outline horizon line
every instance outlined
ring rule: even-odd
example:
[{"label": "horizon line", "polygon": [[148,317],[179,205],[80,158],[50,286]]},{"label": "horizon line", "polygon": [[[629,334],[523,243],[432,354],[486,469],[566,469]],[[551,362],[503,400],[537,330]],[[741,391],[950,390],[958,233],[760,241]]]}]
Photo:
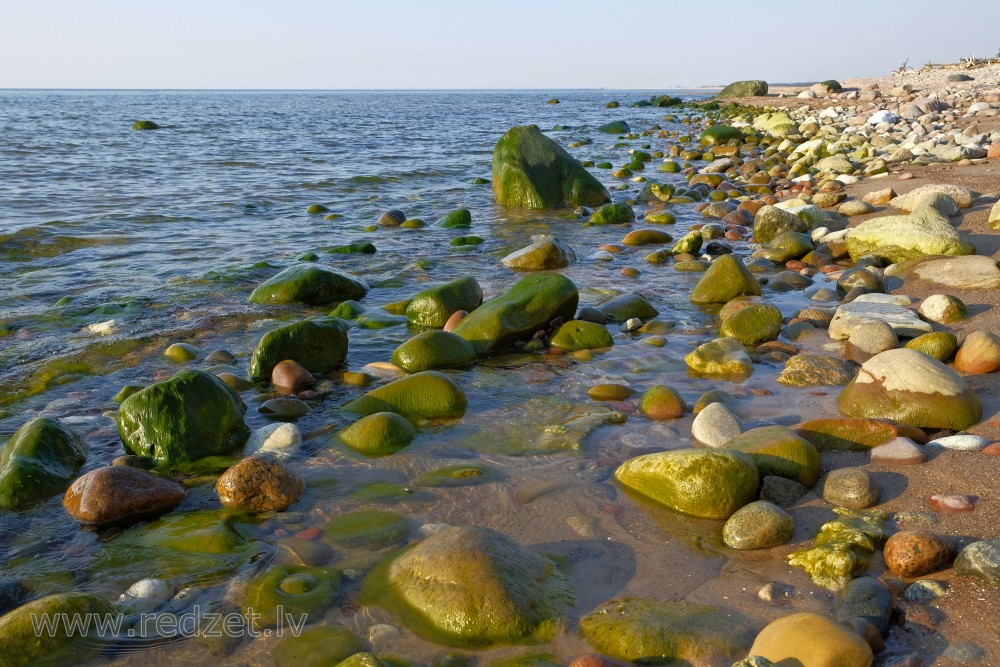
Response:
[{"label": "horizon line", "polygon": [[724,88],[720,85],[705,85],[701,86],[685,86],[638,88],[611,88],[605,87],[583,88],[445,88],[216,88],[212,87],[170,88],[74,87],[0,87],[0,92],[41,91],[68,92],[86,91],[95,92],[543,92],[547,91],[554,92],[606,91],[615,92],[684,91],[706,91]]}]

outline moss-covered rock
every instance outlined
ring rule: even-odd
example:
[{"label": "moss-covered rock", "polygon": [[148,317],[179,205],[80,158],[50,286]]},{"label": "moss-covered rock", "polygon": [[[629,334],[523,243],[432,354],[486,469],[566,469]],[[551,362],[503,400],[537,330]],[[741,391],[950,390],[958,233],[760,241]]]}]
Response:
[{"label": "moss-covered rock", "polygon": [[596,206],[610,201],[610,193],[582,165],[555,142],[542,134],[537,125],[513,127],[499,140],[494,150],[492,164],[493,193],[497,202],[503,206],[539,209],[584,206]]},{"label": "moss-covered rock", "polygon": [[888,515],[876,510],[853,510],[834,508],[839,518],[822,526],[813,546],[793,552],[786,558],[789,564],[804,569],[816,584],[833,591],[841,590],[857,573],[867,568],[873,554],[881,549],[888,537],[885,526]]},{"label": "moss-covered rock", "polygon": [[436,488],[441,487],[445,488],[474,485],[495,480],[498,476],[493,469],[484,466],[464,464],[456,464],[431,470],[414,478],[413,485]]},{"label": "moss-covered rock", "polygon": [[754,629],[749,620],[732,610],[686,602],[626,598],[607,602],[580,620],[581,634],[597,651],[615,658],[641,664],[677,664],[702,666],[728,664],[744,655],[754,636]]},{"label": "moss-covered rock", "polygon": [[634,293],[627,293],[618,296],[600,305],[597,309],[611,321],[624,322],[635,317],[641,320],[649,320],[659,315],[659,311],[643,297]]},{"label": "moss-covered rock", "polygon": [[942,362],[946,362],[953,357],[958,349],[958,341],[956,335],[950,332],[931,332],[919,336],[907,342],[904,346],[905,348],[915,350]]},{"label": "moss-covered rock", "polygon": [[702,518],[725,519],[741,507],[754,499],[759,483],[758,469],[751,458],[740,452],[728,449],[680,449],[640,456],[624,462],[615,472],[616,479],[629,489],[679,512]]},{"label": "moss-covered rock", "polygon": [[723,88],[716,96],[718,98],[735,98],[765,96],[768,94],[768,85],[766,81],[760,80],[745,80],[734,82]]},{"label": "moss-covered rock", "polygon": [[732,254],[725,254],[715,259],[701,278],[691,293],[690,302],[700,305],[722,304],[741,296],[761,296],[760,284],[747,269],[739,258]]},{"label": "moss-covered rock", "polygon": [[784,544],[792,538],[794,530],[794,522],[791,516],[780,507],[766,500],[758,500],[743,507],[733,514],[726,522],[723,528],[723,540],[726,545],[734,549],[745,550],[770,548]]},{"label": "moss-covered rock", "polygon": [[248,367],[249,376],[256,381],[270,379],[273,368],[283,360],[293,360],[314,374],[323,375],[338,368],[345,360],[348,349],[347,323],[334,316],[308,319],[279,327],[265,334],[258,343],[251,356]]},{"label": "moss-covered rock", "polygon": [[419,293],[410,300],[405,310],[406,317],[412,326],[441,329],[452,314],[460,310],[471,311],[479,307],[483,299],[482,288],[472,276],[465,276],[440,285],[433,286]]},{"label": "moss-covered rock", "polygon": [[519,545],[500,533],[481,527],[452,527],[435,534],[376,570],[364,583],[362,598],[383,606],[423,638],[452,645],[473,647],[522,642],[531,639],[551,639],[565,606],[572,602],[572,594],[553,562]]},{"label": "moss-covered rock", "polygon": [[205,372],[188,370],[180,372],[167,380],[156,383],[128,397],[119,407],[117,426],[126,452],[170,463],[195,460],[207,456],[222,454],[242,448],[251,434],[243,418],[246,407],[238,396],[228,386],[215,376]]},{"label": "moss-covered rock", "polygon": [[466,368],[477,360],[477,354],[470,344],[463,338],[453,333],[436,330],[420,332],[397,347],[392,356],[392,362],[407,371],[412,373],[429,370],[456,368]]},{"label": "moss-covered rock", "polygon": [[849,253],[855,261],[864,255],[874,255],[885,258],[894,263],[898,263],[925,256],[948,255],[969,255],[975,252],[975,246],[970,242],[938,211],[929,207],[921,207],[908,215],[880,217],[867,220],[850,229],[845,239]]},{"label": "moss-covered rock", "polygon": [[622,120],[618,120],[616,121],[612,121],[599,126],[597,129],[602,132],[612,134],[626,134],[630,132],[630,128],[627,122]]},{"label": "moss-covered rock", "polygon": [[591,322],[575,320],[562,324],[549,341],[551,347],[567,351],[584,350],[606,348],[613,346],[614,341],[605,326]]},{"label": "moss-covered rock", "polygon": [[640,402],[640,410],[648,419],[660,421],[680,418],[687,410],[687,405],[678,392],[672,388],[664,385],[655,385],[645,392]]},{"label": "moss-covered rock", "polygon": [[779,235],[786,232],[794,232],[805,233],[810,230],[810,224],[798,216],[788,211],[769,205],[765,205],[758,210],[754,217],[754,237],[758,242],[766,244]]},{"label": "moss-covered rock", "polygon": [[278,641],[271,652],[271,657],[277,667],[329,667],[365,650],[365,644],[352,633],[344,628],[332,626],[319,626],[306,630],[298,635],[289,634]]},{"label": "moss-covered rock", "polygon": [[[29,602],[0,617],[0,666],[5,667],[67,667],[85,662],[101,647],[95,636],[67,632],[66,624],[75,618],[97,620],[87,629],[94,633],[96,624],[112,619],[115,612],[111,605],[102,598],[92,594],[75,592],[50,595]],[[52,633],[46,632],[44,627],[42,634],[36,632],[35,625],[46,618],[53,622]]]},{"label": "moss-covered rock", "polygon": [[471,226],[472,220],[471,212],[467,209],[461,208],[452,211],[437,220],[435,225],[446,228],[467,228]]},{"label": "moss-covered rock", "polygon": [[719,338],[699,346],[685,357],[685,361],[689,369],[689,374],[698,377],[715,378],[732,381],[741,381],[753,374],[753,363],[744,346],[734,338]]},{"label": "moss-covered rock", "polygon": [[242,608],[245,615],[256,614],[259,627],[273,627],[279,623],[287,624],[289,618],[298,623],[304,615],[306,623],[318,621],[328,608],[333,605],[340,590],[340,572],[334,569],[303,566],[278,566],[269,569],[249,582],[244,593]]},{"label": "moss-covered rock", "polygon": [[537,331],[547,329],[555,318],[572,319],[578,304],[578,290],[572,281],[559,274],[530,275],[522,279],[504,293],[488,301],[465,317],[454,329],[454,333],[467,340],[480,356],[492,354],[516,343],[530,339]]},{"label": "moss-covered rock", "polygon": [[161,129],[159,125],[153,121],[149,120],[140,120],[134,122],[131,129],[137,131],[143,131],[154,130]]},{"label": "moss-covered rock", "polygon": [[383,510],[355,510],[338,515],[329,520],[324,528],[324,535],[326,540],[338,546],[355,549],[377,550],[403,542],[407,537],[409,532],[405,519],[397,513]]},{"label": "moss-covered rock", "polygon": [[315,264],[298,264],[283,270],[257,287],[251,294],[249,299],[250,303],[274,305],[291,304],[301,304],[319,306],[351,299],[360,299],[368,293],[368,286],[365,282],[343,271]]},{"label": "moss-covered rock", "polygon": [[458,417],[464,414],[467,402],[464,392],[447,376],[437,371],[423,371],[394,381],[370,391],[358,398],[347,403],[342,407],[343,411],[367,415],[379,412],[394,412],[410,419],[428,419]]},{"label": "moss-covered rock", "polygon": [[391,454],[408,446],[416,434],[414,427],[407,419],[393,412],[378,412],[364,417],[345,428],[339,435],[341,441],[352,449],[368,456],[383,456]]},{"label": "moss-covered rock", "polygon": [[88,447],[81,437],[70,428],[54,418],[38,417],[23,424],[0,449],[0,509],[20,510],[65,491],[76,473],[86,460]]},{"label": "moss-covered rock", "polygon": [[808,352],[802,352],[788,359],[782,371],[776,379],[778,383],[788,386],[796,387],[841,386],[848,384],[854,376],[854,369],[843,360],[838,357]]},{"label": "moss-covered rock", "polygon": [[720,330],[720,336],[734,338],[747,346],[755,346],[764,342],[776,340],[781,329],[782,323],[782,316],[780,311],[777,307],[767,304],[752,304],[740,310],[733,315],[723,320]]},{"label": "moss-covered rock", "polygon": [[329,254],[375,254],[376,248],[371,242],[360,242],[358,243],[344,244],[325,248],[325,252]]},{"label": "moss-covered rock", "polygon": [[738,128],[726,125],[717,124],[708,127],[702,132],[699,138],[700,143],[704,145],[718,145],[725,144],[734,139],[738,140],[742,139],[743,135],[742,131]]},{"label": "moss-covered rock", "polygon": [[635,214],[633,210],[629,205],[620,203],[612,203],[601,207],[594,212],[591,216],[589,222],[596,225],[611,224],[620,224],[633,221],[635,220]]},{"label": "moss-covered rock", "polygon": [[727,443],[725,447],[748,454],[759,469],[761,476],[774,475],[790,479],[811,488],[818,480],[820,468],[820,457],[813,445],[784,426],[775,425],[756,428],[746,431]]},{"label": "moss-covered rock", "polygon": [[921,429],[903,424],[899,424],[886,419],[864,418],[833,418],[807,421],[799,425],[794,429],[797,435],[809,441],[819,452],[830,451],[850,451],[867,452],[898,437],[905,437],[920,443],[926,442],[927,436]]},{"label": "moss-covered rock", "polygon": [[559,269],[567,266],[576,259],[575,251],[558,239],[549,237],[541,239],[526,247],[509,254],[501,259],[504,265],[514,269],[527,271]]}]

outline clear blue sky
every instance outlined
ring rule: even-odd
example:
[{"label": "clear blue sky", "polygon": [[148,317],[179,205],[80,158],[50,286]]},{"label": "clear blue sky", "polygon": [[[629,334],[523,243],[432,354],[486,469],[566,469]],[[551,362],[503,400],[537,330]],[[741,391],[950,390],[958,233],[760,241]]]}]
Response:
[{"label": "clear blue sky", "polygon": [[953,61],[967,56],[992,57],[1000,50],[1000,3],[996,0],[841,0],[832,3],[645,0],[370,0],[365,2],[350,0],[165,0],[157,3],[132,0],[0,0],[0,88],[285,88],[346,89],[369,88],[664,88],[687,85],[713,85],[750,77],[784,82],[885,74],[908,58],[911,65]]}]

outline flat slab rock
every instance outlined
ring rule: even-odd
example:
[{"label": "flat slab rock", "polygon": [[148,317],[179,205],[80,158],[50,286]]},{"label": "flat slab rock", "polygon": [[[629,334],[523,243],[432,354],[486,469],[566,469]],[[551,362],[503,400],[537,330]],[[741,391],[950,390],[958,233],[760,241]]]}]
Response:
[{"label": "flat slab rock", "polygon": [[935,440],[928,442],[928,446],[936,446],[955,451],[979,451],[984,449],[990,444],[989,441],[979,436],[968,434],[959,434],[935,439]]},{"label": "flat slab rock", "polygon": [[913,310],[894,303],[878,303],[866,301],[854,301],[838,307],[829,327],[829,337],[838,340],[847,340],[859,326],[879,320],[890,325],[898,336],[912,338],[933,331],[931,324],[923,321]]},{"label": "flat slab rock", "polygon": [[952,257],[943,256],[925,257],[909,261],[896,268],[892,275],[906,283],[924,282],[951,288],[993,290],[1000,289],[1000,263],[991,257],[979,255],[968,255]]}]

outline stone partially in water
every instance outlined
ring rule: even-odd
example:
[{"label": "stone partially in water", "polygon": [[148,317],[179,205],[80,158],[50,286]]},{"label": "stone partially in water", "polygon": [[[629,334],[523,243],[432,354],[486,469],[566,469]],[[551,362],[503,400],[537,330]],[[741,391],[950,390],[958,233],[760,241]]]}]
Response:
[{"label": "stone partially in water", "polygon": [[873,653],[867,642],[857,634],[843,625],[821,615],[809,612],[802,612],[779,618],[764,628],[754,641],[749,654],[766,658],[779,665],[795,665],[799,667],[872,667]]},{"label": "stone partially in water", "polygon": [[[5,667],[68,667],[86,662],[101,646],[95,637],[85,634],[69,632],[66,627],[69,621],[59,624],[58,619],[97,619],[101,622],[114,617],[115,612],[112,606],[102,598],[89,593],[63,593],[46,596],[32,601],[0,617],[0,663]],[[44,617],[55,620],[52,634],[46,633],[41,637],[35,629],[35,624]]]},{"label": "stone partially in water", "polygon": [[680,449],[640,456],[624,462],[615,472],[615,478],[626,487],[648,498],[677,511],[701,518],[726,519],[738,509],[754,499],[759,481],[758,468],[746,454],[728,449]]},{"label": "stone partially in water", "polygon": [[392,362],[407,371],[413,373],[422,371],[455,368],[466,368],[477,360],[476,352],[467,341],[454,333],[436,330],[428,330],[420,333],[405,341],[393,352]]},{"label": "stone partially in water", "polygon": [[808,233],[810,225],[797,215],[777,207],[766,205],[757,211],[754,217],[754,237],[759,243],[766,244],[779,235],[786,232]]},{"label": "stone partially in water", "polygon": [[289,634],[278,641],[271,652],[271,657],[277,667],[329,667],[365,650],[364,643],[348,630],[334,626],[319,626],[305,630],[299,636]]},{"label": "stone partially in water", "polygon": [[839,515],[837,519],[822,525],[813,547],[792,552],[786,559],[789,564],[804,569],[816,584],[832,591],[841,590],[857,573],[867,568],[873,554],[882,547],[888,537],[885,530],[886,514],[875,510],[863,510],[859,511],[835,508],[834,512]]},{"label": "stone partially in water", "polygon": [[311,264],[301,264],[288,267],[259,286],[250,294],[249,302],[255,304],[279,305],[284,304],[301,304],[319,306],[351,299],[360,299],[368,293],[368,286],[365,282],[345,272],[333,268]]},{"label": "stone partially in water", "polygon": [[753,363],[743,345],[734,338],[719,338],[708,343],[701,345],[684,357],[689,369],[689,373],[701,377],[716,378],[738,382],[748,379],[753,372]]},{"label": "stone partially in water", "polygon": [[761,475],[776,475],[796,481],[810,488],[815,484],[819,476],[820,464],[819,454],[811,444],[784,426],[765,426],[746,431],[727,443],[726,447],[748,454],[760,471]]},{"label": "stone partially in water", "polygon": [[679,418],[687,411],[687,407],[682,397],[673,388],[662,385],[656,385],[645,392],[640,403],[640,409],[649,419],[659,421]]},{"label": "stone partially in water", "polygon": [[63,505],[69,514],[82,523],[98,526],[126,523],[163,514],[178,505],[186,495],[185,489],[175,482],[132,467],[124,466],[110,466],[91,471],[74,481],[63,498]]},{"label": "stone partially in water", "polygon": [[743,550],[770,548],[784,544],[790,540],[794,531],[794,522],[791,516],[778,506],[765,500],[759,500],[746,505],[733,514],[726,522],[723,528],[723,540],[728,547]]},{"label": "stone partially in water", "polygon": [[572,602],[572,593],[553,562],[519,545],[500,533],[481,527],[451,527],[436,533],[377,570],[365,581],[362,597],[378,603],[399,616],[401,621],[422,637],[452,645],[473,647],[522,642],[532,638],[542,640],[552,638],[565,606]]},{"label": "stone partially in water", "polygon": [[572,249],[557,238],[548,237],[537,241],[526,247],[505,256],[501,261],[504,265],[514,269],[527,271],[559,269],[567,266],[577,258]]},{"label": "stone partially in water", "polygon": [[394,381],[372,390],[342,406],[343,411],[366,415],[381,412],[394,412],[410,419],[426,419],[458,417],[464,414],[467,402],[464,392],[447,376],[437,371],[423,371]]},{"label": "stone partially in water", "polygon": [[691,428],[693,437],[698,441],[710,447],[723,447],[731,440],[740,434],[743,428],[742,421],[735,415],[722,402],[711,402],[696,415]]},{"label": "stone partially in water", "polygon": [[45,417],[38,417],[23,424],[0,449],[0,509],[20,510],[66,490],[73,477],[86,460],[88,452],[88,446],[77,433],[56,419]]},{"label": "stone partially in water", "polygon": [[258,453],[283,458],[290,456],[299,450],[302,444],[302,435],[297,426],[291,423],[270,424],[253,432],[244,449],[244,453],[248,455]]},{"label": "stone partially in water", "polygon": [[273,385],[278,389],[285,392],[294,394],[314,386],[316,381],[312,374],[296,361],[290,360],[282,360],[272,369],[271,380]]},{"label": "stone partially in water", "polygon": [[614,343],[610,333],[603,325],[579,320],[573,320],[562,324],[549,341],[549,345],[554,348],[569,351],[599,349],[612,347]]},{"label": "stone partially in water", "polygon": [[745,346],[755,346],[765,342],[776,340],[781,329],[782,323],[782,316],[780,310],[774,306],[767,304],[752,304],[743,308],[736,313],[724,319],[720,329],[720,337],[730,337],[735,338]]},{"label": "stone partially in water", "polygon": [[704,129],[699,137],[699,143],[706,145],[718,145],[725,144],[732,140],[740,140],[744,137],[741,129],[727,125],[715,124]]},{"label": "stone partially in water", "polygon": [[340,590],[340,571],[333,569],[303,566],[286,566],[271,568],[248,583],[241,606],[248,618],[251,613],[256,615],[257,623],[260,628],[275,627],[279,622],[286,624],[290,618],[297,624],[303,616],[306,623],[319,620],[327,609],[332,606]]},{"label": "stone partially in water", "polygon": [[592,224],[598,225],[609,224],[620,224],[633,221],[635,220],[635,214],[632,208],[626,204],[616,203],[612,203],[601,207],[595,211],[588,221]]},{"label": "stone partially in water", "polygon": [[262,456],[248,456],[224,472],[217,481],[215,488],[224,506],[260,512],[267,512],[283,510],[296,502],[305,488],[304,482],[298,474],[276,459]]},{"label": "stone partially in water", "polygon": [[480,356],[493,354],[516,343],[531,339],[537,331],[547,329],[556,318],[571,320],[578,306],[578,291],[573,282],[563,276],[555,274],[544,274],[524,277],[503,294],[488,301],[465,317],[454,329],[454,333],[466,339]]},{"label": "stone partially in water", "polygon": [[416,435],[416,431],[407,419],[393,412],[379,412],[369,415],[355,422],[343,430],[338,437],[350,448],[367,456],[385,456],[405,448]]},{"label": "stone partially in water", "polygon": [[766,96],[768,93],[768,85],[766,81],[760,80],[744,80],[734,82],[723,88],[715,97],[722,99],[729,98],[751,97]]},{"label": "stone partially in water", "polygon": [[495,199],[502,206],[538,209],[585,206],[592,207],[610,201],[610,195],[603,185],[574,158],[554,141],[543,134],[536,125],[514,127],[501,137],[494,149],[492,163],[492,186]]},{"label": "stone partially in water", "polygon": [[339,367],[345,360],[348,349],[347,323],[337,317],[320,317],[300,321],[273,329],[263,336],[252,353],[248,367],[249,376],[257,381],[271,378],[275,366],[286,360],[293,360],[312,373],[323,375]]},{"label": "stone partially in water", "polygon": [[860,417],[890,418],[903,423],[923,428],[964,430],[978,422],[982,416],[982,408],[979,398],[964,380],[942,363],[917,351],[903,348],[887,351],[873,357],[863,365],[857,376],[842,392],[839,399],[840,410],[849,416]]},{"label": "stone partially in water", "polygon": [[472,311],[481,305],[483,298],[482,288],[472,276],[466,276],[424,290],[411,299],[405,309],[406,318],[412,326],[428,328],[442,328],[451,316],[458,311]]},{"label": "stone partially in water", "polygon": [[702,666],[728,664],[746,654],[747,648],[753,640],[754,629],[749,620],[733,610],[687,602],[676,602],[629,598],[608,601],[580,620],[580,633],[596,650],[615,658],[641,664],[681,664]]},{"label": "stone partially in water", "polygon": [[690,301],[695,304],[702,305],[723,304],[735,298],[743,296],[761,296],[760,284],[747,269],[739,258],[732,254],[725,254],[715,259],[701,278],[690,295]]},{"label": "stone partially in water", "polygon": [[597,309],[611,321],[622,322],[635,318],[642,320],[649,320],[659,315],[659,311],[643,297],[634,293],[627,293],[618,296],[600,305]]}]

